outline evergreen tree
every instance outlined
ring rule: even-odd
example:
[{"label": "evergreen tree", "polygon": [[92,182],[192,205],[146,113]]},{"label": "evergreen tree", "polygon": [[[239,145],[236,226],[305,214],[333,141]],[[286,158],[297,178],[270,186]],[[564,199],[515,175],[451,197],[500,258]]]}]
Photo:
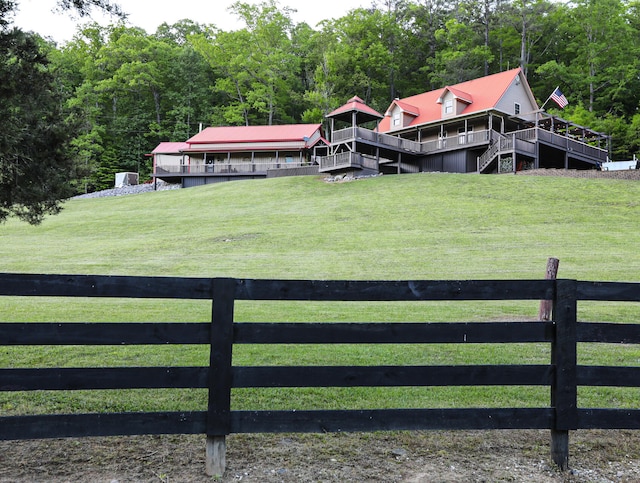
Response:
[{"label": "evergreen tree", "polygon": [[[71,194],[70,181],[74,176],[73,164],[65,154],[69,131],[63,122],[60,99],[55,89],[54,79],[48,69],[48,61],[38,38],[16,29],[9,29],[6,20],[0,32],[0,223],[12,214],[31,224],[39,224],[45,215],[60,212],[61,201]],[[0,18],[5,19],[13,5],[9,2],[0,0]]]}]

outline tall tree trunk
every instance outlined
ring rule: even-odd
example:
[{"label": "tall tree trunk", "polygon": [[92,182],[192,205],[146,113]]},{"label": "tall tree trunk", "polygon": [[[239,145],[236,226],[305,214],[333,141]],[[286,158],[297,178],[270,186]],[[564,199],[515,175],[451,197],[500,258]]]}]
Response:
[{"label": "tall tree trunk", "polygon": [[[490,5],[491,0],[485,0],[484,9],[484,44],[487,49],[489,49],[490,33]],[[484,60],[484,76],[487,76],[489,73],[489,64],[488,60]]]},{"label": "tall tree trunk", "polygon": [[156,114],[156,121],[159,125],[161,122],[161,114],[160,97],[160,93],[155,89],[153,89],[153,95]]},{"label": "tall tree trunk", "polygon": [[520,68],[522,69],[526,77],[527,56],[526,37],[527,39],[527,27],[524,8],[524,0],[522,3],[522,8],[521,17],[522,21],[521,28],[521,41],[520,64]]}]

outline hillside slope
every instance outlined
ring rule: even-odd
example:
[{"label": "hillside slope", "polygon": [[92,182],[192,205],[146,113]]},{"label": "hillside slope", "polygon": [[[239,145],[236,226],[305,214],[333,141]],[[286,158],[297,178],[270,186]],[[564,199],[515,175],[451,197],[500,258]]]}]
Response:
[{"label": "hillside slope", "polygon": [[2,269],[6,272],[82,273],[281,278],[389,279],[538,278],[543,274],[547,257],[553,256],[561,259],[561,276],[570,278],[635,281],[640,273],[640,258],[637,254],[640,223],[640,183],[625,180],[437,174],[418,174],[365,179],[347,183],[325,183],[321,178],[307,177],[244,181],[123,197],[68,201],[61,215],[46,219],[41,226],[33,227],[12,220],[2,227]]}]

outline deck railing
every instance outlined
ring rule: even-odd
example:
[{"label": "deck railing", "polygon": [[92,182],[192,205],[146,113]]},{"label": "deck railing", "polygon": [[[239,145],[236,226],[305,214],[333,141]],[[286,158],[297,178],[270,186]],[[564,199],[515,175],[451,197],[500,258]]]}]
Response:
[{"label": "deck railing", "polygon": [[[468,147],[483,145],[496,138],[495,134],[507,139],[498,146],[499,151],[512,149],[514,142],[519,142],[525,151],[533,153],[533,149],[527,149],[525,142],[529,143],[541,140],[563,148],[575,153],[583,154],[594,159],[602,162],[606,161],[607,153],[604,149],[590,145],[574,138],[554,133],[538,127],[524,129],[503,134],[499,134],[495,131],[492,139],[490,130],[470,131],[433,140],[418,142],[387,134],[380,133],[360,127],[351,127],[333,132],[333,144],[360,139],[381,144],[408,152],[429,154],[440,151],[453,150]],[[486,168],[487,162],[491,161],[492,157],[488,155],[479,161],[480,171]],[[504,142],[511,143],[511,146],[505,146]]]},{"label": "deck railing", "polygon": [[347,151],[326,156],[316,157],[319,164],[319,172],[323,172],[341,169],[354,168],[367,168],[377,170],[378,168],[378,161],[376,161],[375,157],[364,155],[360,153]]},{"label": "deck railing", "polygon": [[554,133],[537,127],[537,135],[539,140],[548,142],[556,146],[562,147],[571,152],[583,154],[591,158],[596,159],[603,163],[607,158],[607,151],[603,149],[583,142],[568,136]]},{"label": "deck railing", "polygon": [[155,176],[170,175],[200,175],[217,174],[250,173],[258,172],[263,173],[270,169],[290,168],[306,166],[310,163],[296,161],[292,162],[287,162],[284,160],[276,162],[255,162],[257,163],[243,162],[217,163],[213,164],[192,164],[188,165],[170,164],[160,164],[155,167]]},{"label": "deck railing", "polygon": [[[640,283],[584,282],[574,280],[358,281],[327,281],[15,274],[0,274],[0,296],[37,297],[90,297],[212,300],[211,323],[65,323],[60,321],[24,323],[0,322],[0,346],[76,345],[205,344],[211,348],[208,367],[180,367],[0,368],[0,391],[61,391],[148,388],[203,388],[209,390],[206,410],[182,411],[0,416],[0,440],[147,434],[207,434],[207,473],[224,473],[226,436],[233,433],[317,432],[407,430],[549,429],[552,436],[551,452],[553,460],[564,470],[569,466],[569,431],[583,428],[640,429],[640,408],[578,408],[577,386],[613,386],[640,387],[640,367],[633,361],[627,366],[590,366],[577,364],[578,343],[640,344],[640,325],[634,320],[619,320],[614,323],[578,322],[577,301],[640,302]],[[538,407],[509,407],[301,410],[234,410],[231,396],[232,388],[451,386],[512,386],[548,386],[551,396],[549,404]],[[270,301],[396,301],[407,303],[421,301],[552,300],[553,321],[527,322],[376,323],[364,321],[348,323],[263,322],[239,323],[234,320],[235,300]],[[551,359],[545,364],[516,364],[409,366],[233,366],[232,351],[237,344],[478,344],[549,343]]]},{"label": "deck railing", "polygon": [[466,133],[448,137],[444,137],[437,140],[425,141],[419,142],[388,134],[380,133],[360,127],[351,127],[345,129],[334,131],[332,141],[333,145],[343,142],[348,142],[354,140],[364,140],[413,153],[429,153],[442,150],[456,149],[462,146],[471,146],[479,144],[485,144],[489,139],[488,135],[489,131],[470,131]]}]

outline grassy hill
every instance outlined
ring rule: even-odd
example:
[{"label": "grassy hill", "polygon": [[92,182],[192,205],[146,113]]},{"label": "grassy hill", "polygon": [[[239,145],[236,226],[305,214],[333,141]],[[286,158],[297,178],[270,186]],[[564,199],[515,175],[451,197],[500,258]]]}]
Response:
[{"label": "grassy hill", "polygon": [[[560,277],[587,280],[640,281],[640,183],[624,180],[437,174],[374,177],[347,183],[327,183],[316,177],[245,181],[120,197],[70,200],[61,214],[33,227],[13,220],[0,228],[2,252],[1,272],[325,279],[508,279],[543,277],[548,256],[560,258]],[[234,408],[325,407],[447,406],[544,405],[550,400],[546,388],[378,388],[234,391]],[[251,365],[304,364],[422,364],[549,363],[549,346],[511,344],[497,348],[490,345],[424,347],[416,345],[397,347],[344,346],[309,350],[309,346],[264,347],[248,345],[234,350],[234,363]],[[236,304],[236,321],[407,321],[520,320],[537,316],[537,302],[521,302],[381,304],[244,302]],[[101,300],[28,299],[0,297],[0,317],[6,321],[208,321],[212,309],[207,301]],[[206,365],[209,357],[205,347],[149,347],[9,348],[0,354],[0,366],[187,365]],[[129,396],[79,391],[72,394],[0,394],[0,409],[8,413],[144,409],[201,409],[206,403],[206,391],[191,391],[128,391]],[[640,360],[640,349],[590,345],[579,353],[580,362],[596,364],[627,363]],[[581,320],[639,320],[638,304],[591,304],[579,306]],[[586,404],[630,406],[638,400],[636,389],[593,388],[579,395]]]},{"label": "grassy hill", "polygon": [[420,174],[372,178],[349,183],[326,183],[314,177],[245,181],[114,198],[70,200],[61,215],[46,219],[41,226],[32,227],[14,220],[0,227],[2,239],[2,272],[23,272],[217,276],[268,278],[409,279],[537,278],[543,275],[547,257],[553,256],[561,259],[560,276],[567,278],[638,281],[640,263],[637,248],[640,237],[640,183],[621,180],[439,174]]}]

